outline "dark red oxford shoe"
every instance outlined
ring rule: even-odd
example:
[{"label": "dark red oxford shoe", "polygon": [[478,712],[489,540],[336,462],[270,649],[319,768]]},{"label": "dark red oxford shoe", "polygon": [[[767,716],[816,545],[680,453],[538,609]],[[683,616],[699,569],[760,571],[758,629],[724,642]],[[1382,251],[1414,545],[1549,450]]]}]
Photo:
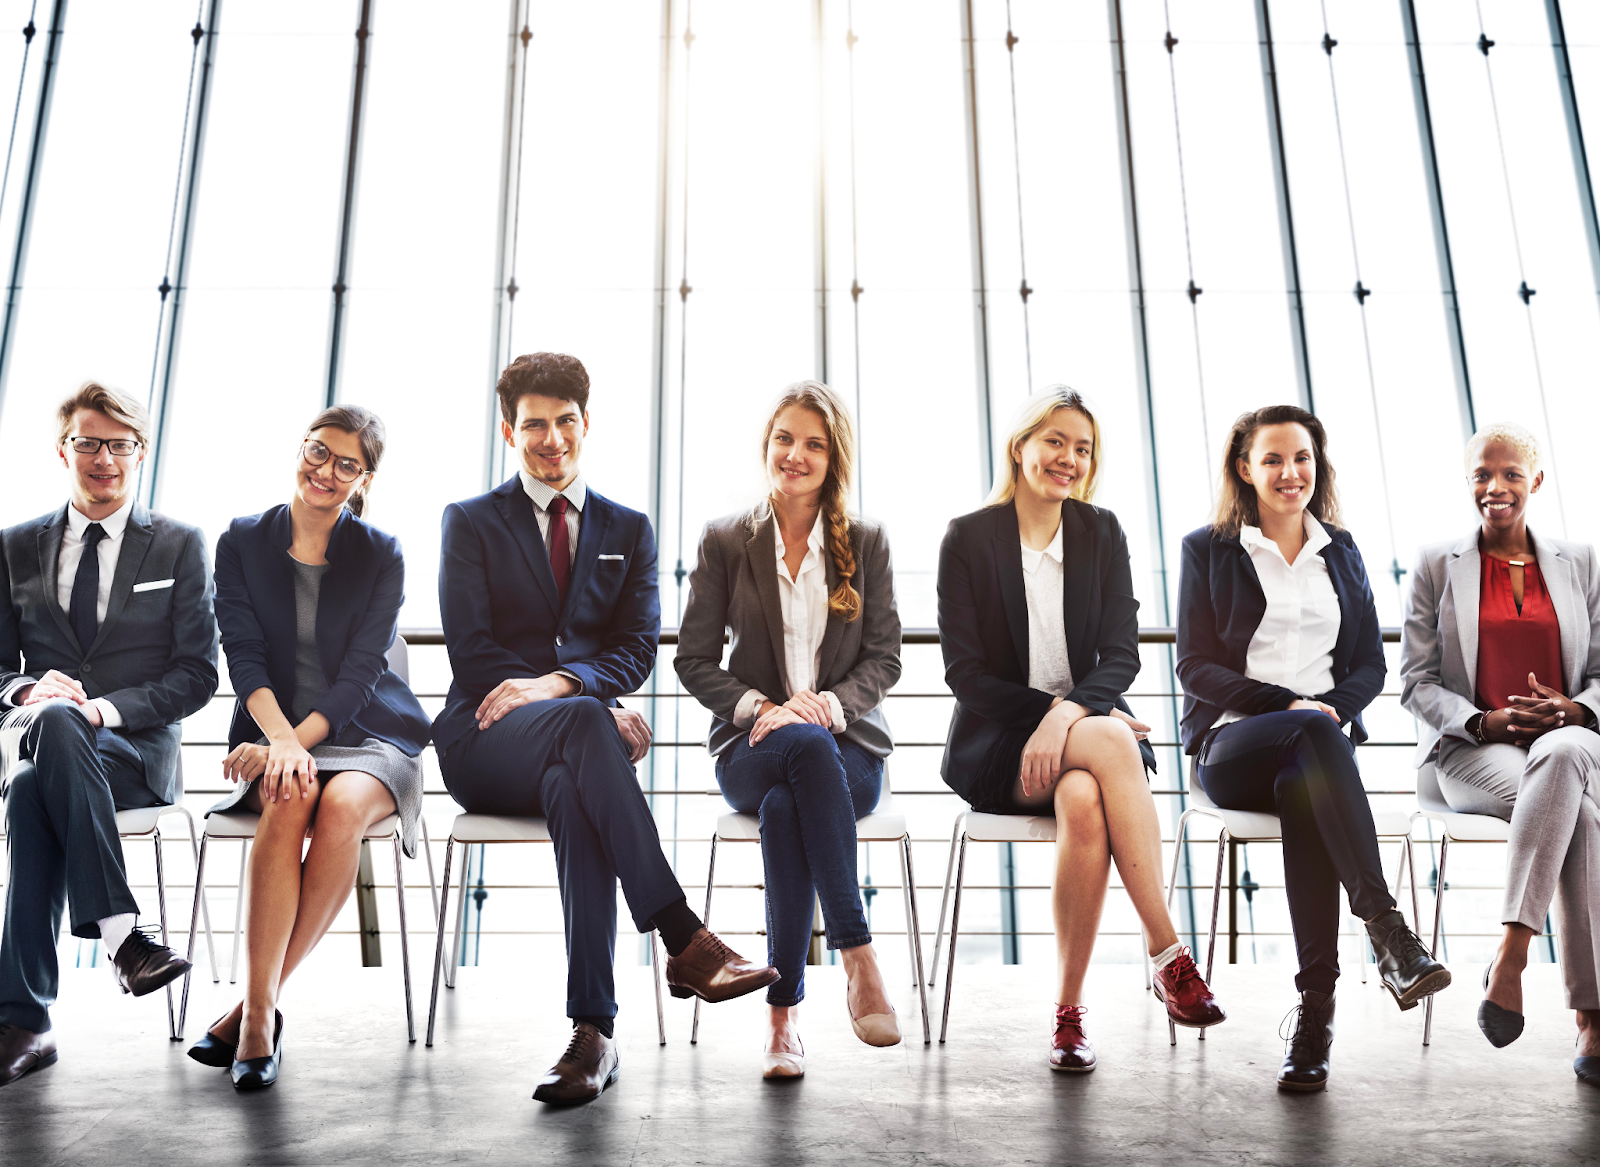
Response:
[{"label": "dark red oxford shoe", "polygon": [[1083,1006],[1057,1006],[1055,1012],[1055,1026],[1049,1059],[1052,1070],[1071,1072],[1091,1072],[1096,1066],[1095,1054],[1084,1032],[1082,1020],[1086,1010]]},{"label": "dark red oxford shoe", "polygon": [[1220,1023],[1226,1019],[1226,1014],[1216,1001],[1206,983],[1200,976],[1188,948],[1184,947],[1173,961],[1154,975],[1152,987],[1157,999],[1164,1003],[1170,1020],[1177,1025],[1203,1029]]}]

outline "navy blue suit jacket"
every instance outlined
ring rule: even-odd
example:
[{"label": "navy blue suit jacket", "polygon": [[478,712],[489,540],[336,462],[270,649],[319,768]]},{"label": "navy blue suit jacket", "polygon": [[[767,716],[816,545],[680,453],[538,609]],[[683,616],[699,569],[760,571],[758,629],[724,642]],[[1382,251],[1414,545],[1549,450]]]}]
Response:
[{"label": "navy blue suit jacket", "polygon": [[1196,753],[1207,730],[1228,710],[1251,715],[1284,710],[1295,700],[1306,696],[1334,707],[1356,743],[1367,740],[1360,714],[1380,692],[1387,672],[1374,598],[1359,550],[1347,530],[1328,528],[1333,541],[1321,551],[1341,607],[1341,623],[1332,658],[1333,689],[1320,694],[1298,694],[1289,689],[1252,680],[1245,675],[1249,644],[1266,612],[1266,600],[1253,563],[1238,536],[1224,537],[1208,526],[1188,534],[1182,544],[1176,672],[1185,694],[1181,733],[1185,753]]},{"label": "navy blue suit jacket", "polygon": [[515,476],[489,493],[447,506],[443,515],[439,586],[442,621],[453,674],[445,708],[434,722],[434,740],[442,754],[476,726],[475,713],[484,696],[507,679],[539,677],[561,669],[580,679],[584,693],[608,705],[643,685],[655,666],[660,627],[656,545],[648,518],[588,490],[581,516],[580,531],[565,603],[558,605],[558,592],[532,502]]},{"label": "navy blue suit jacket", "polygon": [[[329,720],[329,744],[356,745],[369,736],[390,743],[412,758],[420,754],[430,735],[427,717],[409,686],[388,667],[386,654],[396,634],[398,614],[403,601],[404,561],[398,540],[345,512],[338,519],[325,554],[331,567],[322,577],[316,625],[317,652],[330,687],[312,706]],[[228,745],[259,741],[263,734],[244,704],[250,694],[263,687],[271,689],[287,717],[294,698],[297,630],[294,569],[291,556],[292,522],[288,505],[279,505],[257,515],[235,519],[216,544],[216,613],[230,677],[237,697]]]}]

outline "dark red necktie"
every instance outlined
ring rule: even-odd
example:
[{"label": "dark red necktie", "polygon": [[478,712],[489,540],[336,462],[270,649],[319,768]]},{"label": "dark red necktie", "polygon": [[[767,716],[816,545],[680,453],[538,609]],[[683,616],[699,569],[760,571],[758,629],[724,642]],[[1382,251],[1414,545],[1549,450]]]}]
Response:
[{"label": "dark red necktie", "polygon": [[568,526],[565,520],[569,500],[557,495],[549,508],[551,519],[549,530],[549,551],[552,571],[558,591],[559,602],[564,605],[570,575],[571,561]]}]

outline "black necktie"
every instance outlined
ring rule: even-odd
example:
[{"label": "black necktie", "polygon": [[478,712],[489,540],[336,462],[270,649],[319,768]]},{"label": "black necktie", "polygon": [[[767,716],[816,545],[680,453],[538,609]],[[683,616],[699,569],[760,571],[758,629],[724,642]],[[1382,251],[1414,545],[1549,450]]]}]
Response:
[{"label": "black necktie", "polygon": [[100,542],[107,536],[101,524],[91,522],[84,532],[82,554],[73,583],[68,614],[68,620],[86,656],[96,637],[99,623],[97,611],[100,583],[100,567],[97,549]]}]

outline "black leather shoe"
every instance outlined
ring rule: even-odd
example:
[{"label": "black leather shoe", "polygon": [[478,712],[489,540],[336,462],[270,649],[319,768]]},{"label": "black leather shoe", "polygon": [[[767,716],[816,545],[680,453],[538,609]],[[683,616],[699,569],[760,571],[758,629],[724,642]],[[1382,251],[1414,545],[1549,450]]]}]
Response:
[{"label": "black leather shoe", "polygon": [[1574,1071],[1579,1081],[1589,1086],[1600,1087],[1600,1056],[1578,1056],[1574,1061]]},{"label": "black leather shoe", "polygon": [[58,1056],[54,1035],[49,1031],[38,1033],[9,1024],[0,1024],[0,1086],[7,1085],[21,1077],[55,1063]]},{"label": "black leather shoe", "polygon": [[[203,1065],[215,1068],[230,1069],[236,1054],[236,1042],[229,1042],[210,1032],[224,1018],[219,1018],[187,1052],[188,1056]],[[281,1012],[275,1012],[277,1024],[281,1029],[282,1019]]]},{"label": "black leather shoe", "polygon": [[1476,1021],[1488,1041],[1497,1049],[1513,1043],[1523,1032],[1525,1021],[1523,1013],[1508,1010],[1488,999],[1487,994],[1490,977],[1493,967],[1493,961],[1485,970],[1484,979],[1485,998],[1480,1003]]},{"label": "black leather shoe", "polygon": [[1391,909],[1365,925],[1376,956],[1377,968],[1384,986],[1394,997],[1401,1010],[1413,1009],[1422,999],[1449,986],[1452,975],[1442,964],[1432,958],[1421,941],[1407,925],[1399,909]]},{"label": "black leather shoe", "polygon": [[149,925],[133,929],[117,950],[114,961],[118,983],[124,993],[142,996],[160,989],[190,970],[191,964],[170,948],[155,942],[157,926]]},{"label": "black leather shoe", "polygon": [[1285,1018],[1296,1017],[1296,1024],[1291,1036],[1286,1037],[1289,1047],[1277,1077],[1278,1088],[1296,1091],[1317,1091],[1325,1089],[1330,1073],[1330,1052],[1334,1031],[1333,1021],[1335,1008],[1335,995],[1306,991],[1301,994],[1301,1004]]},{"label": "black leather shoe", "polygon": [[236,1090],[256,1089],[270,1086],[278,1079],[281,1062],[281,1043],[283,1028],[282,1013],[275,1011],[276,1024],[273,1051],[270,1055],[241,1061],[233,1060],[230,1066],[230,1077]]}]

